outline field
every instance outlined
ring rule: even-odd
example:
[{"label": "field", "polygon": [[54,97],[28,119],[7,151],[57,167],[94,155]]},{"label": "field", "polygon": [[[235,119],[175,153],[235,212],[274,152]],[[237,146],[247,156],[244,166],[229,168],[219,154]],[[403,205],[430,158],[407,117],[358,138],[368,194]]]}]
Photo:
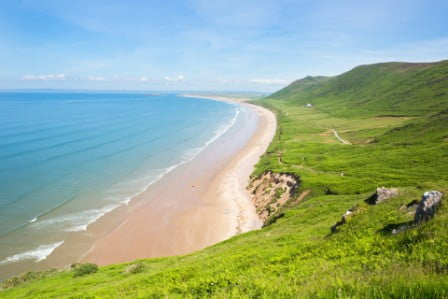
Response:
[{"label": "field", "polygon": [[[296,196],[307,189],[312,191],[300,203],[288,205],[273,217],[269,225],[260,230],[240,235],[199,252],[179,257],[143,260],[132,263],[100,267],[98,272],[77,277],[69,270],[23,275],[7,282],[0,294],[2,298],[42,297],[161,298],[215,297],[270,298],[291,297],[348,298],[446,298],[448,294],[448,205],[442,204],[434,218],[417,226],[408,225],[413,218],[413,208],[405,206],[415,200],[419,200],[426,190],[436,190],[448,194],[448,61],[430,64],[407,64],[397,63],[362,66],[336,77],[305,78],[266,98],[254,102],[276,111],[279,126],[276,137],[256,168],[254,177],[268,170],[293,173],[300,177],[300,185]],[[400,188],[399,196],[377,205],[369,205],[364,201],[380,186]],[[354,216],[335,233],[330,233],[330,227],[341,219],[341,215],[351,207]],[[392,229],[407,226],[406,230],[393,234]],[[309,102],[313,107],[304,107]]]}]

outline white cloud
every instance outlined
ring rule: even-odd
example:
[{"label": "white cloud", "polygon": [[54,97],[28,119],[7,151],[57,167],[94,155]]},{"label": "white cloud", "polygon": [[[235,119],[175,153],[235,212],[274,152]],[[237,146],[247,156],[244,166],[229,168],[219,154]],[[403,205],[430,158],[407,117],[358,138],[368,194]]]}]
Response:
[{"label": "white cloud", "polygon": [[106,81],[106,78],[102,76],[92,76],[87,78],[89,79],[87,80],[94,81]]},{"label": "white cloud", "polygon": [[40,80],[44,81],[51,80],[66,80],[66,78],[65,74],[47,74],[43,75],[24,75],[22,78],[22,80]]},{"label": "white cloud", "polygon": [[166,81],[176,82],[177,81],[184,81],[185,79],[183,75],[179,75],[176,77],[165,76],[164,79]]},{"label": "white cloud", "polygon": [[107,81],[112,82],[150,82],[150,78],[146,76],[139,76],[141,77],[133,76],[114,76],[110,77],[98,76],[90,76],[86,78],[84,78],[90,81],[96,81],[103,82]]},{"label": "white cloud", "polygon": [[250,82],[259,84],[274,85],[286,85],[290,82],[289,81],[280,79],[251,79]]}]

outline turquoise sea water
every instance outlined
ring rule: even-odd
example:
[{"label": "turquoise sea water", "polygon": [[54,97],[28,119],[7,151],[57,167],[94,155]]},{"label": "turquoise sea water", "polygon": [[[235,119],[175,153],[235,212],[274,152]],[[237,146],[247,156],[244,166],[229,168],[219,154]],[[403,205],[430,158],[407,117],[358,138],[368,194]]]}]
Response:
[{"label": "turquoise sea water", "polygon": [[187,98],[169,94],[155,96],[135,93],[70,93],[54,92],[50,93],[2,92],[0,96],[0,266],[28,261],[41,262],[56,248],[64,242],[64,238],[72,233],[85,231],[90,224],[120,205],[127,205],[130,200],[175,167],[190,160],[233,125],[238,117],[240,107],[231,104],[203,99]]}]

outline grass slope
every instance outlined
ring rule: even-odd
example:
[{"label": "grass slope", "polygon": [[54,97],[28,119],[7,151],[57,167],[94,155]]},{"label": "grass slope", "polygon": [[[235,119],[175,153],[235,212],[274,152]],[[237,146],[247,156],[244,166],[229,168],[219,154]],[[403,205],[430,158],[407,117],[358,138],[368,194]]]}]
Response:
[{"label": "grass slope", "polygon": [[407,63],[385,63],[359,66],[348,72],[332,78],[306,78],[295,82],[290,86],[274,94],[269,98],[294,101],[299,104],[310,102],[318,104],[320,110],[335,116],[352,116],[353,114],[369,116],[377,115],[408,116],[420,116],[441,109],[448,109],[448,93],[447,89],[448,79],[448,60],[437,63],[415,64]]},{"label": "grass slope", "polygon": [[[51,272],[25,276],[8,283],[18,285],[0,292],[1,298],[96,297],[112,298],[185,297],[242,297],[246,298],[299,297],[341,297],[444,298],[448,296],[448,205],[442,205],[435,218],[421,225],[394,235],[389,230],[414,218],[410,210],[399,208],[420,196],[425,190],[434,189],[447,193],[448,161],[447,62],[431,64],[384,64],[358,67],[349,72],[333,78],[308,78],[297,81],[290,86],[257,103],[269,107],[277,113],[279,126],[275,139],[257,166],[254,176],[268,170],[295,173],[301,177],[300,191],[311,189],[311,193],[303,202],[285,209],[271,225],[260,230],[241,235],[201,251],[186,256],[136,261],[139,271],[134,274],[128,271],[129,264],[113,265],[101,268],[95,273],[75,278],[72,271]],[[400,196],[375,206],[369,206],[364,201],[377,187],[382,185],[402,188]],[[350,207],[356,207],[356,214],[335,234],[330,234],[330,228]],[[350,141],[350,145],[341,144],[332,132],[334,128],[343,139]],[[303,106],[308,102],[315,104],[311,109]]]}]

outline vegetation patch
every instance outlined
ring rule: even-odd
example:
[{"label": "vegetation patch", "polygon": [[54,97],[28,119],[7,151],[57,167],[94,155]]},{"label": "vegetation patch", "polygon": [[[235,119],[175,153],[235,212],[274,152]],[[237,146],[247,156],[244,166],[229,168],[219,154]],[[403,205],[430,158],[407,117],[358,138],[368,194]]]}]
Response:
[{"label": "vegetation patch", "polygon": [[146,266],[142,263],[136,263],[138,264],[133,264],[128,266],[125,270],[125,273],[131,274],[135,274],[143,272],[146,268]]},{"label": "vegetation patch", "polygon": [[14,287],[34,281],[38,280],[54,275],[60,271],[61,270],[55,269],[51,269],[49,270],[37,272],[27,272],[16,276],[3,282],[0,287],[4,289]]},{"label": "vegetation patch", "polygon": [[76,265],[73,269],[74,277],[77,277],[95,273],[98,271],[98,267],[96,264],[90,263],[84,263],[86,264],[82,264]]}]

